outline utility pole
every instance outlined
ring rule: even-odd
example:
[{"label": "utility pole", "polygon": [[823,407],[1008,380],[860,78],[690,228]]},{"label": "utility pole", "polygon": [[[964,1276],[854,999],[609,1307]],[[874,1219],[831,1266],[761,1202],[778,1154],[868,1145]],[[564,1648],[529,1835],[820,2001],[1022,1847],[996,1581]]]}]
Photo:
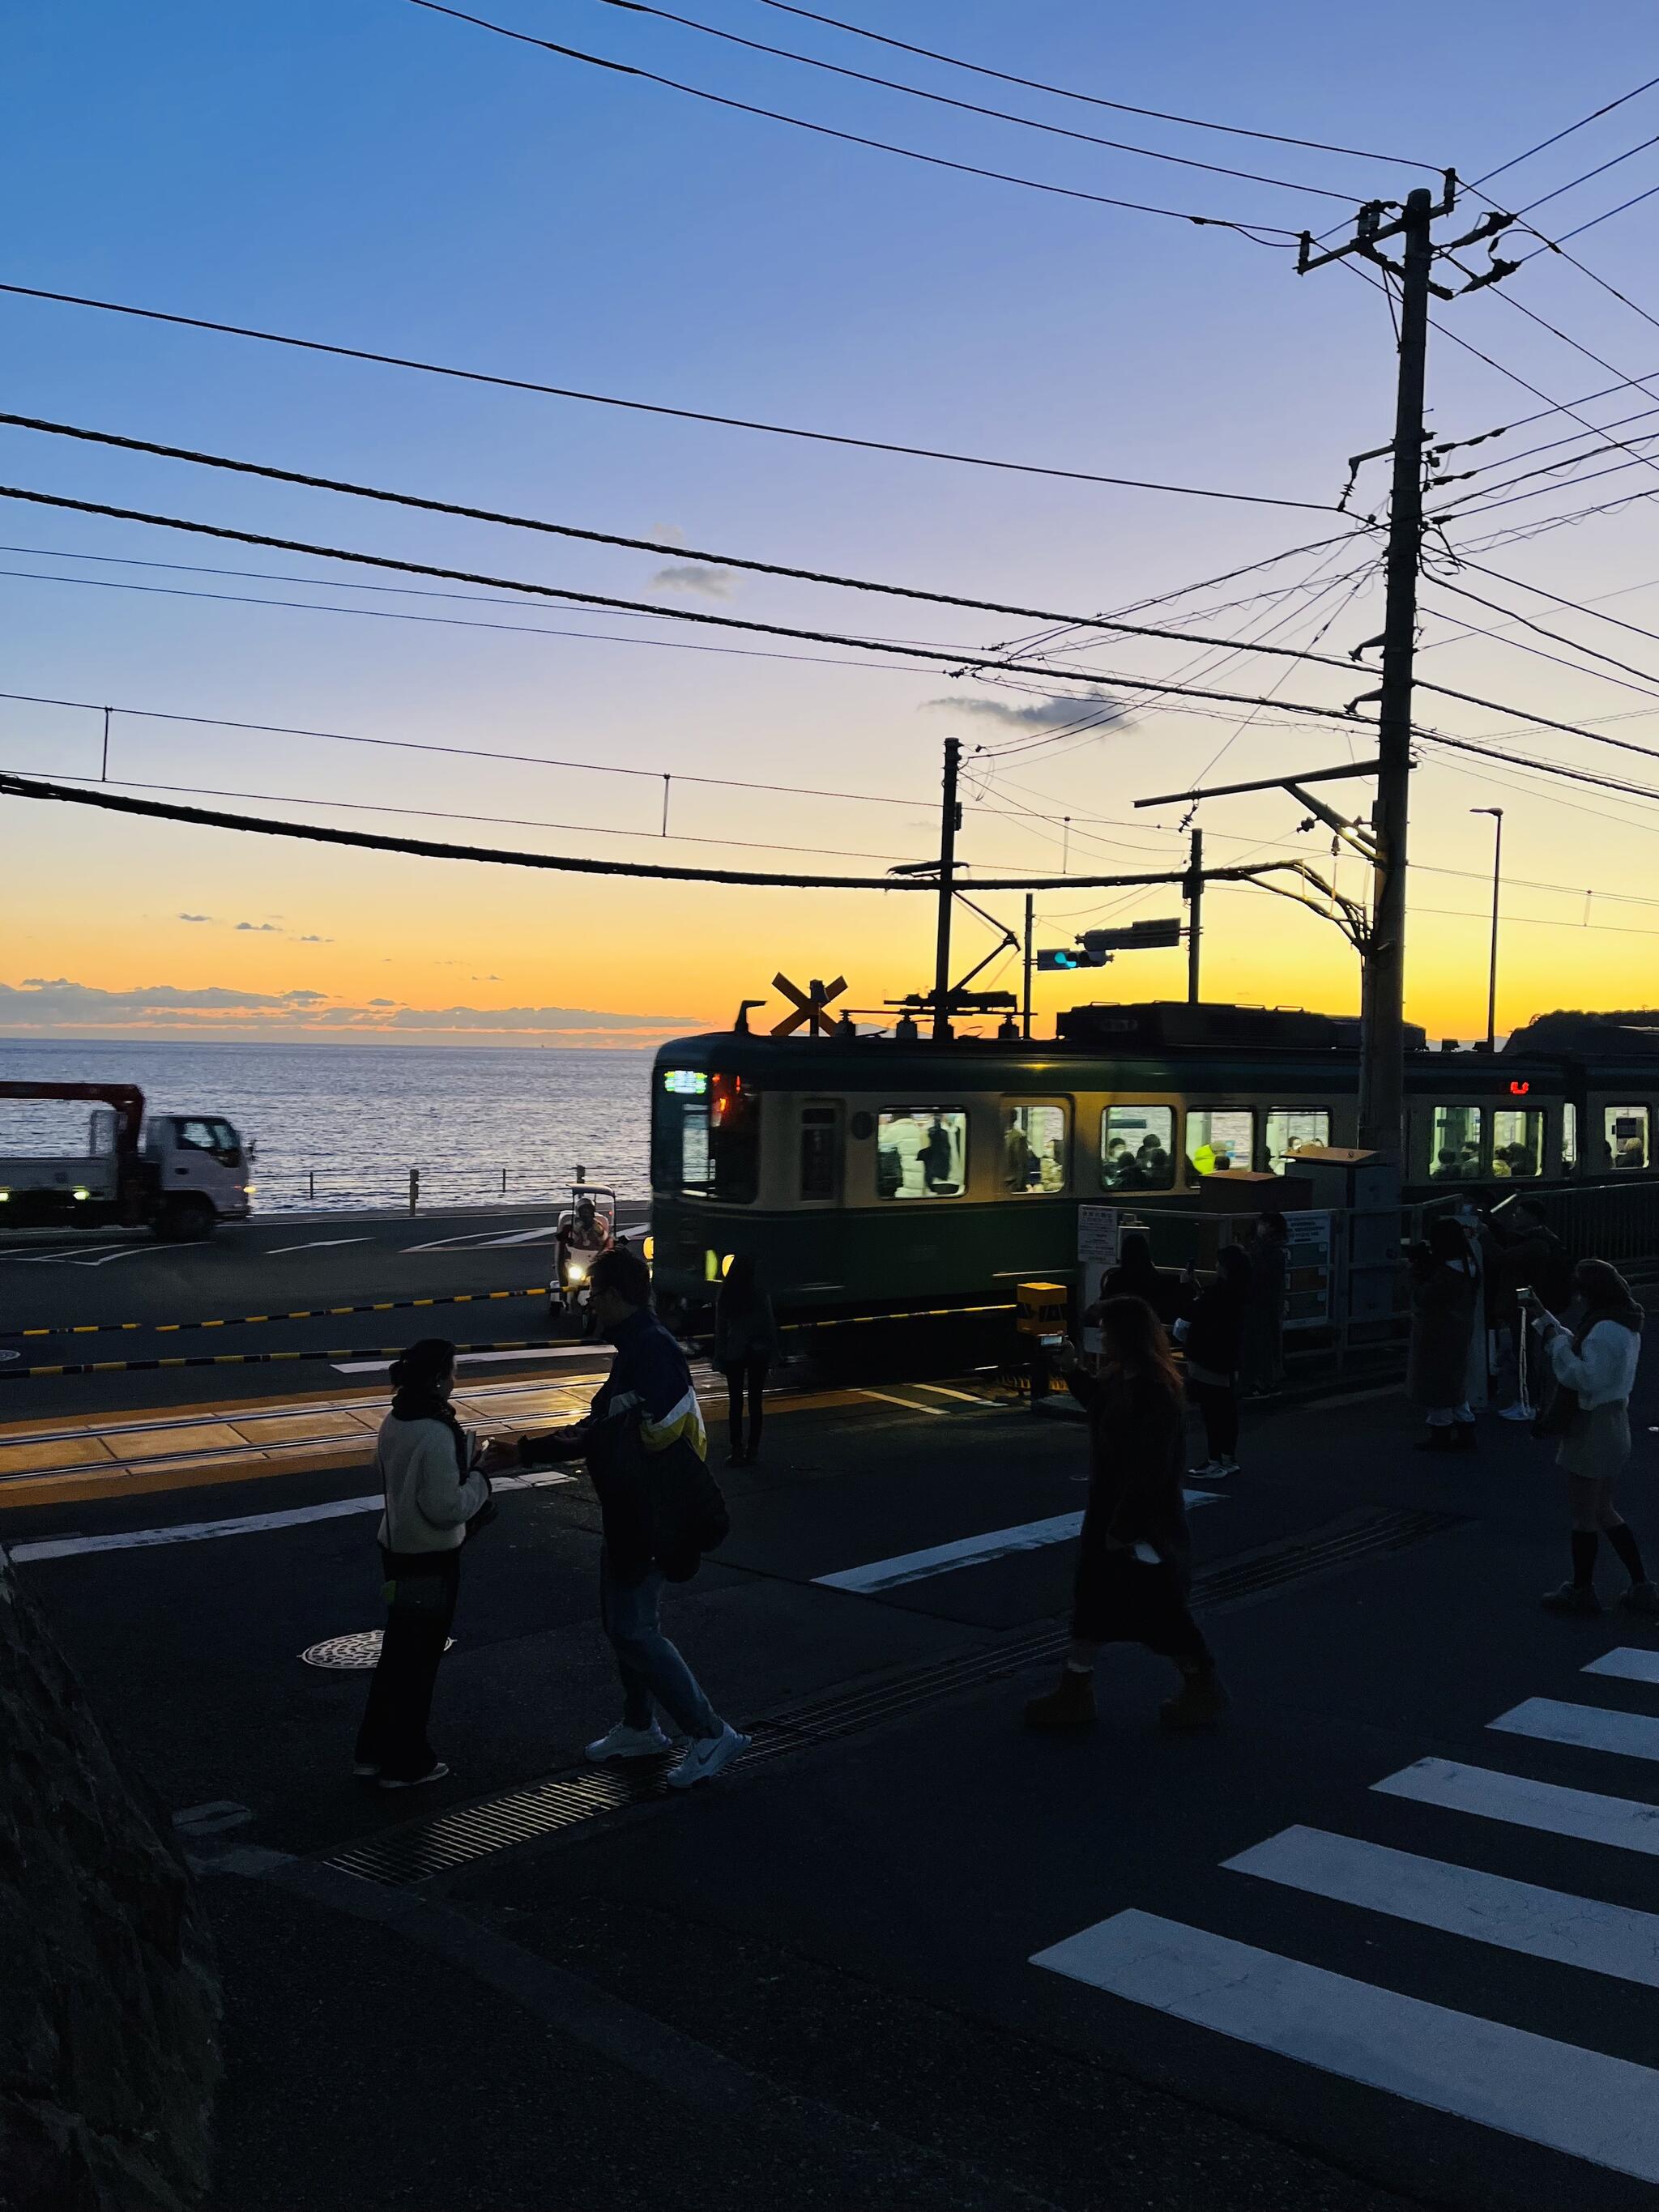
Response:
[{"label": "utility pole", "polygon": [[[1355,252],[1397,278],[1400,293],[1395,428],[1390,447],[1392,473],[1384,629],[1366,644],[1382,647],[1379,708],[1377,789],[1371,825],[1375,848],[1372,908],[1363,975],[1359,1145],[1396,1162],[1403,1158],[1404,1063],[1403,995],[1414,644],[1423,521],[1424,403],[1430,296],[1456,296],[1431,276],[1435,255],[1493,239],[1516,217],[1494,209],[1468,234],[1436,246],[1431,224],[1453,210],[1456,197],[1455,173],[1448,170],[1438,204],[1426,189],[1413,191],[1393,221],[1382,220],[1394,203],[1370,202],[1359,210],[1354,237],[1343,246],[1315,255],[1310,234],[1303,233],[1297,273],[1303,274]],[[1518,264],[1495,258],[1463,290],[1500,281]],[[1379,247],[1395,237],[1402,240],[1402,258],[1395,263]]]},{"label": "utility pole", "polygon": [[1188,908],[1188,1002],[1192,1005],[1200,1004],[1200,945],[1201,933],[1203,831],[1194,828],[1190,834],[1189,872],[1182,890]]},{"label": "utility pole", "polygon": [[945,742],[939,872],[939,895],[933,1033],[934,1042],[947,1042],[951,1036],[950,966],[951,914],[954,894],[955,838],[961,821],[957,790],[961,744],[951,737]]},{"label": "utility pole", "polygon": [[1496,994],[1498,957],[1501,881],[1501,855],[1504,809],[1498,805],[1470,809],[1471,813],[1488,815],[1494,819],[1495,830],[1486,1042],[1487,1053],[1495,1053],[1496,1026],[1495,1022]]},{"label": "utility pole", "polygon": [[1022,1010],[1022,1033],[1024,1041],[1029,1042],[1031,1037],[1032,1018],[1032,987],[1034,922],[1034,895],[1027,893],[1024,902]]}]

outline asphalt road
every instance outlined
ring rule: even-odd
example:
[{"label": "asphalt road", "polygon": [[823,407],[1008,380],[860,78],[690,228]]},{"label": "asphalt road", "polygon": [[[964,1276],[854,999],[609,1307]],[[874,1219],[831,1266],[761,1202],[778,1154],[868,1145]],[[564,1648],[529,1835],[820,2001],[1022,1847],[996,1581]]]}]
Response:
[{"label": "asphalt road", "polygon": [[[556,1207],[406,1214],[269,1216],[225,1227],[202,1244],[166,1245],[146,1232],[28,1233],[0,1242],[0,1421],[195,1403],[217,1396],[289,1395],[301,1384],[290,1362],[273,1368],[252,1364],[70,1377],[23,1376],[24,1366],[263,1352],[374,1350],[435,1333],[476,1343],[545,1338],[549,1316],[539,1295],[552,1273]],[[497,1302],[242,1324],[240,1317],[504,1290],[533,1293]],[[332,1361],[318,1359],[302,1367],[303,1385],[318,1391],[346,1384]],[[622,1206],[620,1225],[642,1226],[647,1208]],[[44,1328],[53,1334],[25,1338],[20,1332]]]},{"label": "asphalt road", "polygon": [[[341,1849],[571,1768],[617,1704],[593,1613],[598,1511],[583,1480],[513,1495],[473,1556],[439,1694],[436,1739],[457,1771],[415,1805],[352,1783],[347,1763],[365,1678],[305,1666],[307,1646],[377,1621],[369,1516],[294,1517],[363,1493],[363,1471],[6,1515],[0,1528],[102,1714],[173,1808],[242,1807],[201,1850],[228,1969],[231,2069],[222,2110],[224,2208],[454,2205],[965,2204],[1371,2211],[1405,2202],[1498,2212],[1659,2208],[1659,2039],[1653,1850],[1659,1831],[1659,1635],[1628,1614],[1567,1623],[1540,1613],[1535,1595],[1564,1571],[1560,1504],[1547,1450],[1494,1420],[1471,1458],[1413,1455],[1409,1414],[1388,1397],[1272,1411],[1246,1427],[1246,1474],[1193,1514],[1200,1576],[1261,1555],[1289,1577],[1330,1534],[1429,1509],[1449,1520],[1215,1610],[1207,1623],[1237,1703],[1214,1735],[1172,1741],[1153,1723],[1167,1669],[1136,1650],[1108,1657],[1097,1731],[1060,1742],[1023,1733],[1019,1706],[1049,1675],[1018,1651],[1065,1618],[1071,1549],[1047,1524],[1081,1510],[1082,1436],[1073,1423],[998,1407],[968,1377],[775,1419],[763,1467],[729,1476],[733,1535],[672,1607],[671,1629],[736,1721],[805,1715],[849,1686],[885,1685],[860,1725],[799,1735],[704,1790],[582,1820],[401,1889],[328,1868]],[[1653,1393],[1644,1392],[1627,1509],[1639,1525],[1651,1496]],[[238,1534],[98,1549],[88,1541],[225,1517]],[[962,1662],[951,1693],[923,1698],[922,1671]]]}]

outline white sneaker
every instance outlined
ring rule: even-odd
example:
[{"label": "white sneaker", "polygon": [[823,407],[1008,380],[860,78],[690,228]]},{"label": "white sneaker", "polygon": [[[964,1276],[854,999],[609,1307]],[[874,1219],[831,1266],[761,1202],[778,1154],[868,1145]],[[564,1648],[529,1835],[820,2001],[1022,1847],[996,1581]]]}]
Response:
[{"label": "white sneaker", "polygon": [[690,1744],[681,1762],[667,1777],[668,1786],[685,1790],[718,1774],[750,1747],[750,1739],[726,1723],[719,1737],[694,1739]]},{"label": "white sneaker", "polygon": [[1531,1422],[1536,1419],[1536,1409],[1524,1403],[1518,1403],[1499,1410],[1498,1418],[1510,1421],[1519,1422]]},{"label": "white sneaker", "polygon": [[586,1744],[586,1757],[595,1763],[645,1758],[672,1751],[672,1742],[654,1719],[647,1729],[634,1728],[624,1721],[617,1723],[605,1735]]},{"label": "white sneaker", "polygon": [[1212,1458],[1203,1466],[1188,1469],[1188,1479],[1205,1481],[1219,1480],[1236,1470],[1236,1463]]}]

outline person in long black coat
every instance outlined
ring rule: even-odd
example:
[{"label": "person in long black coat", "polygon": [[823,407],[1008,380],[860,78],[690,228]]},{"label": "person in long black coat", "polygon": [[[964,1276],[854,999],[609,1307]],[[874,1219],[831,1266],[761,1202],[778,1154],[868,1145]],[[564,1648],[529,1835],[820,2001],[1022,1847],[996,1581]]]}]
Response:
[{"label": "person in long black coat", "polygon": [[1189,1274],[1192,1294],[1188,1312],[1175,1331],[1185,1353],[1188,1388],[1203,1420],[1208,1452],[1207,1463],[1191,1471],[1198,1480],[1218,1480],[1238,1472],[1239,1376],[1254,1264],[1241,1245],[1222,1247],[1213,1279],[1200,1291]]},{"label": "person in long black coat", "polygon": [[1163,1725],[1177,1730],[1200,1728],[1216,1721],[1229,1703],[1212,1653],[1189,1611],[1190,1544],[1182,1493],[1183,1411],[1180,1382],[1162,1325],[1144,1299],[1125,1296],[1108,1301],[1100,1314],[1105,1354],[1100,1376],[1085,1373],[1069,1342],[1060,1355],[1068,1389],[1088,1413],[1091,1458],[1089,1497],[1079,1546],[1070,1647],[1057,1688],[1026,1705],[1027,1727],[1049,1734],[1087,1728],[1097,1717],[1092,1675],[1103,1644],[1137,1641],[1176,1662],[1182,1686],[1160,1709]]},{"label": "person in long black coat", "polygon": [[1454,1218],[1444,1215],[1431,1223],[1427,1239],[1407,1256],[1410,1273],[1410,1329],[1407,1388],[1412,1402],[1425,1410],[1426,1433],[1414,1449],[1442,1451],[1474,1448],[1474,1417],[1468,1401],[1468,1368],[1479,1279],[1465,1231]]}]

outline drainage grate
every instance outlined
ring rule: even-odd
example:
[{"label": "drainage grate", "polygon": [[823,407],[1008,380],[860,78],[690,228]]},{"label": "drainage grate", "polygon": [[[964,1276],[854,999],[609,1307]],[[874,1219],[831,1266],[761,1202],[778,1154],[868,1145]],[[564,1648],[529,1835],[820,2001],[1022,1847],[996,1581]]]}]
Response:
[{"label": "drainage grate", "polygon": [[[410,1885],[519,1844],[546,1838],[610,1814],[664,1798],[674,1759],[665,1757],[551,1777],[518,1790],[392,1829],[330,1855],[326,1863],[337,1869],[391,1886]],[[781,1753],[836,1741],[1060,1658],[1068,1642],[1064,1629],[1047,1626],[1025,1636],[802,1703],[772,1718],[748,1723],[753,1746],[743,1765]],[[1315,1537],[1284,1543],[1195,1577],[1194,1606],[1206,1612],[1235,1606],[1407,1547],[1462,1523],[1464,1516],[1447,1512],[1391,1510],[1355,1515]]]}]

